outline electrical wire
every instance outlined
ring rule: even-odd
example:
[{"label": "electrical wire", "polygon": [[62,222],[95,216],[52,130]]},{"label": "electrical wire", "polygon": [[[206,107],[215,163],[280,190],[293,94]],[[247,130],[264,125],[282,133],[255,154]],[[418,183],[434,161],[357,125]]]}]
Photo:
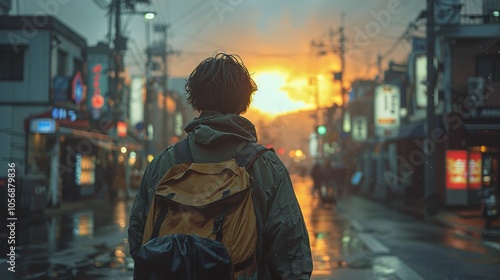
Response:
[{"label": "electrical wire", "polygon": [[[198,2],[193,6],[188,11],[172,21],[173,26],[173,30],[174,28],[178,28],[180,27],[182,22],[192,18],[194,14],[195,16],[199,11],[203,11],[204,10],[199,10],[204,6],[205,6],[211,2],[202,0]],[[194,18],[198,18],[196,17],[194,17]]]},{"label": "electrical wire", "polygon": [[110,4],[104,5],[106,4],[102,4],[99,0],[93,0],[93,1],[97,7],[98,7],[103,10],[107,10],[110,8],[108,8]]}]

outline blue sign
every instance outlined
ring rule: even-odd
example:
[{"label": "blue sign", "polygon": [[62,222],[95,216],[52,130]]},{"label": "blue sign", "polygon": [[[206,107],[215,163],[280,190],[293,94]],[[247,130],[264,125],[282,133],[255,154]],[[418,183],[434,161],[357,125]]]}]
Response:
[{"label": "blue sign", "polygon": [[67,76],[55,76],[53,80],[53,101],[56,102],[64,102],[68,101],[68,97],[69,83],[70,78]]},{"label": "blue sign", "polygon": [[31,120],[30,127],[30,132],[37,133],[54,133],[56,130],[56,122],[54,119],[46,118],[41,118],[39,119],[35,119]]},{"label": "blue sign", "polygon": [[53,119],[59,120],[63,120],[67,119],[71,121],[76,121],[78,117],[78,115],[76,111],[75,110],[57,107],[54,107],[52,110],[51,114]]},{"label": "blue sign", "polygon": [[84,99],[85,98],[85,94],[84,89],[85,91],[83,80],[80,72],[77,72],[72,82],[72,98],[75,102],[75,103],[79,105]]}]

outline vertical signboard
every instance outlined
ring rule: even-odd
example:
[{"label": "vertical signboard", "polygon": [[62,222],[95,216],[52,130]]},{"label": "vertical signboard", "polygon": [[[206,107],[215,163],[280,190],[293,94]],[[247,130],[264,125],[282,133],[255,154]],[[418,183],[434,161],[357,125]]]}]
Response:
[{"label": "vertical signboard", "polygon": [[375,132],[378,137],[389,136],[396,134],[400,125],[400,116],[401,94],[399,87],[395,85],[384,84],[376,87],[375,92],[374,110],[375,128]]},{"label": "vertical signboard", "polygon": [[482,154],[479,152],[470,152],[469,155],[468,169],[469,173],[469,189],[480,189],[482,184]]},{"label": "vertical signboard", "polygon": [[87,105],[90,115],[93,120],[99,119],[105,113],[109,110],[108,106],[109,84],[108,69],[109,71],[109,58],[107,54],[103,53],[88,53],[88,72],[89,80],[88,82]]},{"label": "vertical signboard", "polygon": [[446,155],[446,205],[466,205],[471,202],[469,201],[474,199],[475,195],[470,193],[470,191],[477,191],[482,187],[483,163],[482,164],[483,154],[480,152],[476,152],[464,150],[447,150]]},{"label": "vertical signboard", "polygon": [[358,115],[352,117],[352,129],[351,134],[352,140],[357,141],[364,141],[367,139],[368,131],[367,120],[366,116]]},{"label": "vertical signboard", "polygon": [[467,186],[467,150],[447,150],[446,153],[446,189],[465,190]]},{"label": "vertical signboard", "polygon": [[80,71],[78,71],[72,81],[72,100],[78,105],[79,105],[84,101],[86,92],[85,91],[85,87],[82,76]]},{"label": "vertical signboard", "polygon": [[144,104],[143,100],[144,86],[144,82],[142,76],[133,76],[131,79],[130,91],[129,112],[129,121],[134,127],[142,123],[144,119]]},{"label": "vertical signboard", "polygon": [[468,152],[465,150],[448,150],[446,154],[446,185],[447,189],[455,189],[464,190],[468,187],[470,189],[477,189],[481,188],[482,176],[482,154],[479,152]]},{"label": "vertical signboard", "polygon": [[[415,96],[414,96],[417,109],[425,110],[427,106],[427,56],[424,54],[414,56],[415,62],[414,64],[415,66],[414,76],[415,75],[414,81],[415,85]],[[439,103],[438,85],[436,85],[434,96],[434,102],[436,108]]]}]

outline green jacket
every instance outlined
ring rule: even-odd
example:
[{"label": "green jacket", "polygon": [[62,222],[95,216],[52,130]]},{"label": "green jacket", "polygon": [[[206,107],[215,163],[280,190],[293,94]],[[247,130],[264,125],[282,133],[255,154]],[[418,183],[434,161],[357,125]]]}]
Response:
[{"label": "green jacket", "polygon": [[[255,178],[258,183],[252,190],[253,200],[257,218],[258,230],[257,258],[258,262],[258,279],[309,279],[312,272],[312,259],[308,234],[288,171],[276,154],[271,152],[264,152],[255,162],[249,173]],[[224,115],[214,111],[204,111],[200,116],[194,120],[186,127],[191,151],[195,162],[219,162],[234,157],[242,141],[256,142],[257,138],[254,125],[249,121],[241,116],[230,114]],[[130,253],[134,259],[142,243],[144,226],[155,188],[161,178],[174,163],[173,156],[173,150],[168,147],[153,159],[146,169],[142,179],[139,191],[136,197],[132,208],[128,232],[129,237]]]}]

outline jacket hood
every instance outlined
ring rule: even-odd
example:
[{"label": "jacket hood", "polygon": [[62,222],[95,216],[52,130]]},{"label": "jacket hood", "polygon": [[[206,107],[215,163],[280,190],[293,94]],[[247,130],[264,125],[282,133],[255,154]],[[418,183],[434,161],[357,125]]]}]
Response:
[{"label": "jacket hood", "polygon": [[203,111],[198,118],[196,118],[188,124],[185,130],[195,143],[202,145],[209,145],[223,141],[229,138],[242,140],[252,142],[256,142],[257,140],[255,126],[247,119],[241,116],[234,114],[224,114],[214,111]]}]

